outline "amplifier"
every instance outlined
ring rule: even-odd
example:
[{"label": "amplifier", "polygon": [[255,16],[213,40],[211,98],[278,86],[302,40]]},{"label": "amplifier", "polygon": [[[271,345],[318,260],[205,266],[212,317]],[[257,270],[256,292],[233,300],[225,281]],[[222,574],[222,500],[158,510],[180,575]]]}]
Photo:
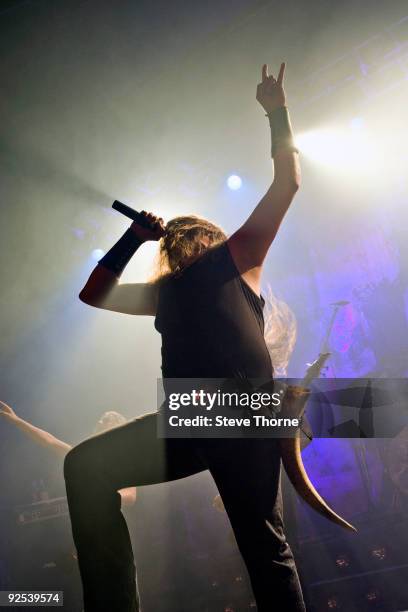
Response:
[{"label": "amplifier", "polygon": [[61,516],[68,516],[69,514],[67,501],[66,497],[60,497],[58,498],[50,499],[33,503],[28,505],[21,505],[16,507],[15,511],[16,521],[17,525],[25,525],[25,524],[41,522]]}]

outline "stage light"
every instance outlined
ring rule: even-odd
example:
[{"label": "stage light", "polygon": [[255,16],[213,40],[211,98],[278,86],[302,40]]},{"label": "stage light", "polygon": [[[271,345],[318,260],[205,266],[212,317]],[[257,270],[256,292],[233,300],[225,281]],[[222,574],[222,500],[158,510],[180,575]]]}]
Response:
[{"label": "stage light", "polygon": [[376,559],[380,561],[383,561],[386,557],[387,556],[386,552],[386,548],[384,547],[378,546],[380,547],[374,547],[371,551],[371,556]]},{"label": "stage light", "polygon": [[237,190],[241,188],[242,184],[242,179],[237,175],[230,175],[227,180],[227,184],[230,190]]},{"label": "stage light", "polygon": [[346,174],[368,172],[372,173],[377,162],[375,155],[376,148],[371,141],[367,132],[359,118],[355,118],[355,124],[342,128],[323,128],[300,134],[296,139],[296,143],[301,153],[312,161],[335,172]]},{"label": "stage light", "polygon": [[341,568],[345,568],[349,566],[350,564],[349,558],[345,555],[339,555],[336,559],[336,563],[337,567]]},{"label": "stage light", "polygon": [[379,590],[374,588],[367,592],[365,595],[366,600],[371,604],[376,604],[380,598],[380,594]]},{"label": "stage light", "polygon": [[101,249],[94,249],[92,252],[91,256],[93,260],[98,261],[104,256],[105,252]]},{"label": "stage light", "polygon": [[303,134],[299,134],[296,139],[296,143],[302,154],[303,154],[312,160],[325,165],[339,164],[344,156],[344,139],[341,134],[333,130],[314,130]]},{"label": "stage light", "polygon": [[327,601],[327,609],[331,610],[334,609],[338,609],[339,607],[339,603],[337,599],[333,596],[331,596]]},{"label": "stage light", "polygon": [[84,229],[78,228],[72,228],[72,230],[71,230],[75,237],[81,240],[84,238],[85,234],[86,233]]},{"label": "stage light", "polygon": [[360,130],[364,128],[364,119],[361,117],[354,117],[350,122],[350,127],[354,130]]}]

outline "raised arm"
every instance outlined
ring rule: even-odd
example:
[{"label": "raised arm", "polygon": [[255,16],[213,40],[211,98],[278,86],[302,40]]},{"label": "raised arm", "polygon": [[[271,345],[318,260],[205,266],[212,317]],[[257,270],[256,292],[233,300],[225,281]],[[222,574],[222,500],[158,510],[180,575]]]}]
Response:
[{"label": "raised arm", "polygon": [[266,112],[270,123],[272,139],[272,155],[274,167],[274,179],[268,190],[247,220],[227,241],[234,260],[241,274],[252,288],[259,294],[262,264],[284,217],[300,185],[300,168],[297,150],[294,145],[292,133],[283,85],[285,66],[284,62],[280,68],[277,79],[268,74],[267,64],[262,67],[262,82],[258,85],[256,98]]},{"label": "raised arm", "polygon": [[29,438],[40,445],[49,449],[59,456],[64,457],[71,448],[70,445],[60,440],[51,434],[35,426],[19,417],[11,407],[0,400],[0,416],[4,418],[17,427]]},{"label": "raised arm", "polygon": [[157,284],[151,283],[119,284],[119,278],[125,267],[138,248],[147,240],[159,240],[163,233],[163,220],[143,211],[146,217],[151,221],[152,230],[146,229],[135,223],[131,226],[119,240],[102,259],[93,271],[79,295],[80,300],[89,305],[99,308],[127,314],[140,315],[155,315],[158,289]]},{"label": "raised arm", "polygon": [[[56,455],[63,459],[70,450],[72,446],[60,440],[48,432],[37,427],[19,417],[11,407],[11,406],[0,400],[0,418],[3,418],[17,427],[29,438],[40,445],[49,449]],[[118,491],[121,497],[121,506],[130,506],[135,503],[137,494],[136,487],[129,487]]]}]

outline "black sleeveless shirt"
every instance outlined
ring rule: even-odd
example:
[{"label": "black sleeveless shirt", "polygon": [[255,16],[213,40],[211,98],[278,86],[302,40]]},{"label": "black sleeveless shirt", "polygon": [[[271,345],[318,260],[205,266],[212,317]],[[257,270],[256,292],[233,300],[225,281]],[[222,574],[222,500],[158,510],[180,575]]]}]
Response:
[{"label": "black sleeveless shirt", "polygon": [[197,260],[177,275],[171,275],[163,280],[160,286],[155,326],[162,336],[162,378],[273,378],[273,369],[269,353],[264,339],[263,298],[258,296],[242,278],[231,255],[227,241],[208,250]]}]

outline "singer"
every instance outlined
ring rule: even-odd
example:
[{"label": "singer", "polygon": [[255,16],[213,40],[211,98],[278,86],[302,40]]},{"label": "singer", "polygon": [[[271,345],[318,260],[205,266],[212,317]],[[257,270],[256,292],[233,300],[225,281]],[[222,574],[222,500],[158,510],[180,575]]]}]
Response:
[{"label": "singer", "polygon": [[[274,175],[272,184],[244,224],[229,238],[213,223],[193,215],[174,218],[167,223],[150,213],[143,213],[151,228],[134,223],[98,264],[80,294],[81,301],[95,307],[133,315],[153,316],[155,327],[162,337],[162,377],[199,378],[273,378],[273,368],[264,337],[263,298],[259,293],[263,261],[300,184],[298,153],[294,143],[283,84],[285,68],[283,63],[276,78],[263,66],[256,98],[263,108],[271,128]],[[64,469],[70,514],[83,586],[85,612],[134,612],[138,610],[135,582],[135,567],[127,526],[120,509],[120,497],[117,491],[126,487],[147,485],[185,477],[208,468],[216,482],[249,573],[258,611],[267,612],[277,608],[298,612],[305,610],[301,589],[293,556],[284,534],[280,485],[281,456],[277,439],[158,439],[156,435],[156,413],[150,413],[117,428],[84,441],[69,452],[65,460]],[[121,273],[140,245],[147,240],[159,241],[161,264],[157,280],[143,284],[119,284]]]}]

